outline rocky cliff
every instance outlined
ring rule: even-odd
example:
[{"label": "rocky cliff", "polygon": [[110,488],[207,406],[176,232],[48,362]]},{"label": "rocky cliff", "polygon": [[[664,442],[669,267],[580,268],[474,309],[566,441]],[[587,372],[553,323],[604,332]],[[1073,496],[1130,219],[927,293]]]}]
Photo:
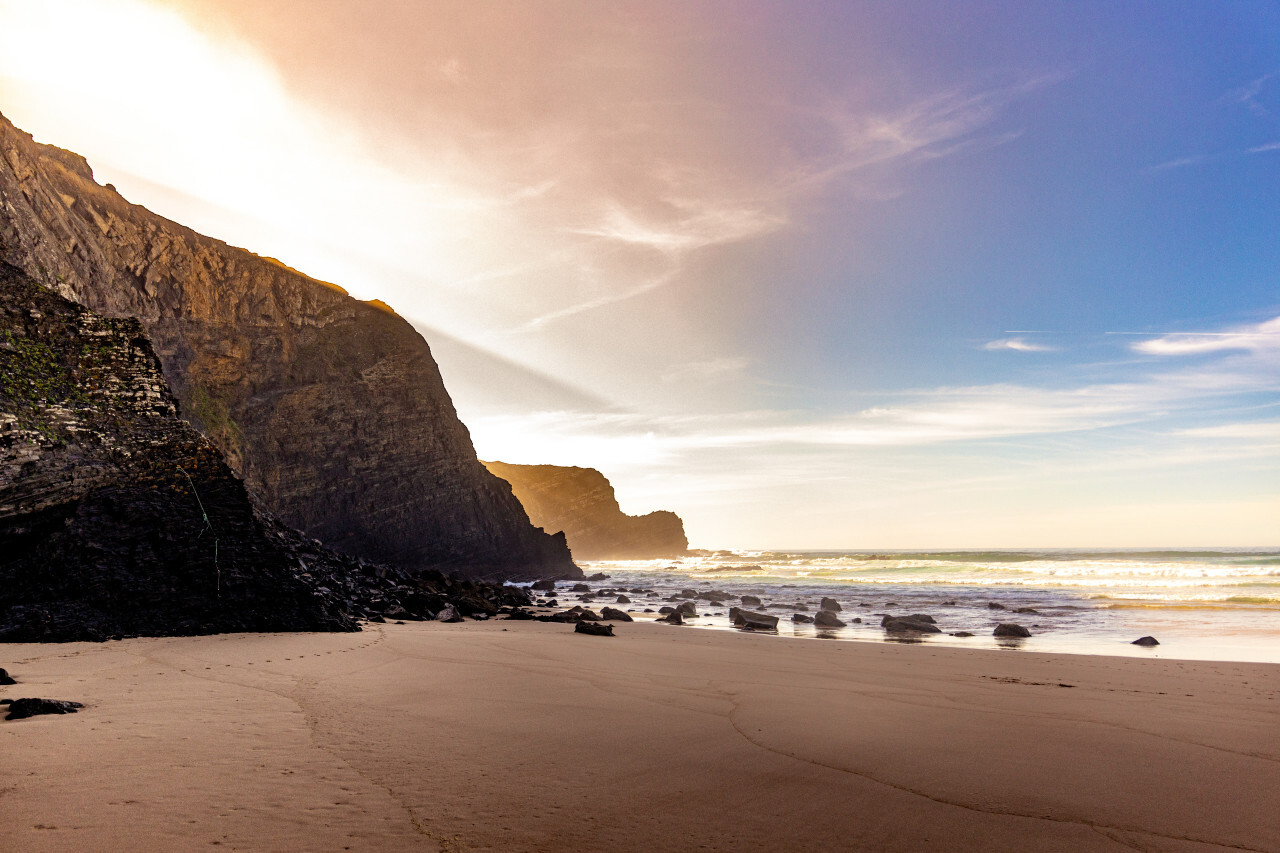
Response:
[{"label": "rocky cliff", "polygon": [[36,284],[18,270],[0,262],[0,641],[102,640],[112,636],[194,634],[231,631],[356,630],[361,619],[430,618],[452,605],[458,613],[495,613],[500,605],[528,603],[521,589],[451,581],[432,571],[409,573],[333,552],[291,530],[254,506],[248,493],[210,441],[181,419],[154,352],[137,320],[102,318]]},{"label": "rocky cliff", "polygon": [[679,556],[687,553],[688,543],[681,519],[670,511],[655,511],[642,516],[629,516],[622,512],[610,482],[596,469],[545,465],[517,465],[492,461],[483,463],[490,471],[508,482],[534,522],[548,530],[564,531],[574,558],[586,560],[619,559],[643,559]]},{"label": "rocky cliff", "polygon": [[109,186],[99,186],[83,157],[35,141],[0,116],[0,259],[24,270],[39,282],[107,317],[136,317],[148,333],[186,416],[215,443],[250,489],[280,520],[346,553],[417,570],[431,568],[483,577],[578,576],[563,539],[534,528],[507,484],[487,472],[477,460],[467,430],[458,419],[425,340],[383,304],[356,301],[339,288],[195,232],[127,202]]}]

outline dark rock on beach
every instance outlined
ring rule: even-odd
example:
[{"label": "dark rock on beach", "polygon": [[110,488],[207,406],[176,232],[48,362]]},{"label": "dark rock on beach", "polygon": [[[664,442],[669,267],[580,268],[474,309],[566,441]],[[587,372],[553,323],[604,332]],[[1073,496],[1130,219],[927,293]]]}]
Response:
[{"label": "dark rock on beach", "polygon": [[1131,644],[1140,646],[1151,647],[1159,645],[1159,641],[1152,636],[1147,635],[1132,642]]},{"label": "dark rock on beach", "polygon": [[840,612],[842,609],[841,605],[836,600],[829,597],[822,597],[820,605],[820,610],[827,611]]},{"label": "dark rock on beach", "polygon": [[815,621],[813,617],[800,613],[794,613],[792,617],[792,622],[798,624],[811,624]]},{"label": "dark rock on beach", "polygon": [[903,616],[899,617],[887,616],[882,618],[881,626],[889,633],[941,633],[940,629],[933,622],[931,618],[926,621],[915,617],[924,614],[917,614],[913,616]]},{"label": "dark rock on beach", "polygon": [[846,623],[838,618],[832,610],[824,608],[816,613],[813,621],[817,627],[832,628],[838,628],[845,627]]},{"label": "dark rock on beach", "polygon": [[7,671],[6,669],[0,668],[0,686],[7,686],[14,685],[17,683]]},{"label": "dark rock on beach", "polygon": [[994,629],[993,636],[997,637],[1020,638],[1024,638],[1032,636],[1030,631],[1023,626],[1015,623],[1000,623]]},{"label": "dark rock on beach", "polygon": [[663,622],[674,625],[683,625],[684,621],[681,612],[673,610],[664,616],[659,617],[656,621]]},{"label": "dark rock on beach", "polygon": [[729,613],[732,624],[737,627],[752,630],[760,630],[773,631],[777,629],[779,618],[771,615],[749,611],[736,607],[731,607]]},{"label": "dark rock on beach", "polygon": [[574,632],[596,636],[614,636],[612,625],[595,622],[582,621],[578,621],[575,626]]},{"label": "dark rock on beach", "polygon": [[746,607],[760,607],[763,603],[759,597],[752,595],[744,595],[740,597],[742,605]]},{"label": "dark rock on beach", "polygon": [[9,712],[5,720],[14,720],[49,714],[54,715],[76,713],[83,705],[77,702],[36,698],[20,698],[9,702]]},{"label": "dark rock on beach", "polygon": [[602,620],[611,621],[631,622],[635,620],[627,613],[618,609],[606,606],[602,609],[601,616]]},{"label": "dark rock on beach", "polygon": [[552,591],[556,589],[555,579],[543,579],[534,582],[531,587],[533,590],[544,591]]},{"label": "dark rock on beach", "polygon": [[987,608],[993,610],[1004,610],[1006,609],[1004,605],[997,602],[988,602]]}]

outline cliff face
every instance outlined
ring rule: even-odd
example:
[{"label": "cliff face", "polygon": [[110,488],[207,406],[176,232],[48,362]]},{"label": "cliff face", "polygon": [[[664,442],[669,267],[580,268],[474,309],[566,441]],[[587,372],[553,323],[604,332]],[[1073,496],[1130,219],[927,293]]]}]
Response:
[{"label": "cliff face", "polygon": [[0,640],[100,640],[112,635],[194,633],[241,630],[356,630],[358,625],[335,596],[314,591],[297,573],[297,561],[253,508],[243,486],[208,440],[180,418],[142,327],[133,319],[107,320],[36,285],[9,265],[0,264]]},{"label": "cliff face", "polygon": [[596,469],[542,465],[517,465],[491,461],[483,463],[490,471],[508,482],[534,522],[548,530],[563,530],[575,558],[587,560],[620,559],[644,559],[680,556],[686,553],[688,544],[681,519],[670,511],[655,511],[642,516],[626,516],[621,510],[610,482]]},{"label": "cliff face", "polygon": [[434,568],[481,577],[578,576],[563,539],[534,528],[507,484],[489,474],[477,460],[467,430],[458,419],[426,342],[410,325],[381,304],[356,301],[336,286],[313,280],[278,263],[208,238],[125,201],[111,187],[99,187],[83,157],[35,142],[0,116],[0,259],[25,270],[39,282],[107,317],[136,317],[148,333],[185,415],[218,446],[255,495],[281,520],[341,551],[412,569]]}]

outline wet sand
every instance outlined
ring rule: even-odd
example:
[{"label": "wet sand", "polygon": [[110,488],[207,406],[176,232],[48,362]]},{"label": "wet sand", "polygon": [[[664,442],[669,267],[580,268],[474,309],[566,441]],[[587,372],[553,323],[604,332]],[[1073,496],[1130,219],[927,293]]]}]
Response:
[{"label": "wet sand", "polygon": [[646,624],[618,625],[615,639],[575,635],[568,625],[501,622],[387,625],[353,635],[237,635],[88,644],[0,646],[0,663],[22,682],[0,694],[78,700],[88,706],[77,715],[0,723],[0,847],[22,851],[335,850],[744,850],[767,846],[801,850],[1280,850],[1280,665],[1152,660],[769,638]]}]

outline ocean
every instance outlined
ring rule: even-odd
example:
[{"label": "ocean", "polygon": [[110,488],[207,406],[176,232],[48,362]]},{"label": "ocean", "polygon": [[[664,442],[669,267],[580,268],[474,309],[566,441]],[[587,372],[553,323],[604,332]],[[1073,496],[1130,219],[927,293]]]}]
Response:
[{"label": "ocean", "polygon": [[[733,598],[720,606],[698,600],[699,617],[686,623],[702,629],[731,630],[726,609],[745,595],[761,597],[763,611],[780,617],[779,637],[878,642],[917,642],[962,647],[1211,660],[1280,662],[1280,549],[1146,550],[1054,550],[917,552],[806,551],[715,551],[679,559],[579,562],[586,574],[605,573],[611,579],[590,584],[594,593],[601,588],[626,589],[631,612],[658,608],[683,590],[727,592]],[[890,638],[880,626],[882,614],[932,614],[943,634]],[[794,612],[814,614],[823,596],[837,599],[846,628],[822,629],[790,621]],[[1024,640],[996,639],[991,632],[999,622],[1017,622],[1033,634]],[[1155,636],[1161,645],[1147,648],[1130,644],[1141,636]],[[563,587],[557,592],[560,605],[577,602]],[[594,606],[614,603],[612,595],[596,595]],[[970,632],[972,637],[952,637],[955,632]]]}]

